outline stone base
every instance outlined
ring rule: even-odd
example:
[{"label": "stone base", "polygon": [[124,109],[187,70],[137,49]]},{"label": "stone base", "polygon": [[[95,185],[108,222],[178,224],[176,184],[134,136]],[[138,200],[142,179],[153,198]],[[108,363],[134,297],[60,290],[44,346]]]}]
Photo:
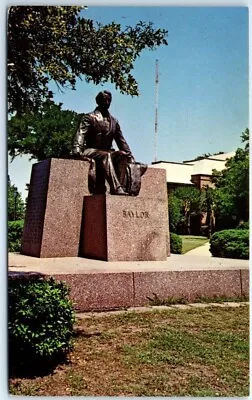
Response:
[{"label": "stone base", "polygon": [[[88,188],[88,180],[89,162],[78,160],[53,158],[33,164],[21,248],[22,255],[44,258],[65,257],[77,257],[79,253],[79,248],[84,196],[90,196]],[[143,175],[141,189],[138,198],[131,197],[126,199],[118,196],[103,196],[103,200],[93,200],[91,209],[87,200],[86,204],[92,214],[85,216],[86,221],[90,221],[87,229],[88,235],[92,230],[92,221],[101,227],[91,235],[98,249],[94,253],[94,257],[106,260],[136,260],[136,254],[140,256],[139,260],[161,260],[170,255],[170,247],[169,243],[166,178],[166,171],[161,169],[150,169]],[[116,245],[119,231],[121,235],[120,238],[131,248],[128,259],[128,250],[123,253]],[[118,220],[118,216],[123,210],[133,212],[132,217],[130,213]],[[163,242],[164,238],[160,231],[166,231],[166,255],[163,254],[165,246]],[[140,213],[145,210],[151,217],[135,214],[136,211]],[[106,204],[107,209],[100,216],[102,204]],[[125,208],[118,210],[118,205],[123,204],[126,200]],[[112,201],[115,206],[115,212],[109,208]],[[144,241],[141,245],[137,239],[138,235]],[[122,234],[123,227],[127,227],[127,234]],[[93,252],[92,247],[88,254],[92,257]],[[104,223],[103,218],[106,218],[106,230]],[[143,231],[147,227],[146,235]],[[132,200],[132,206],[128,204]],[[123,248],[123,242],[119,244]],[[126,255],[120,257],[120,253]],[[136,220],[138,224],[133,224]]]},{"label": "stone base", "polygon": [[48,159],[33,165],[31,177],[27,208],[23,233],[21,253],[25,255],[47,258],[52,257],[78,257],[80,231],[82,215],[83,197],[89,194],[88,185],[88,178],[89,162],[66,159]]},{"label": "stone base", "polygon": [[140,197],[114,196],[108,195],[97,195],[84,197],[84,208],[82,230],[80,245],[80,256],[108,261],[159,261],[166,260],[168,251],[167,250],[168,216],[168,207],[167,202],[162,199],[156,199]]},{"label": "stone base", "polygon": [[243,295],[249,295],[249,261],[201,256],[183,255],[172,255],[165,261],[147,262],[143,261],[133,262],[110,262],[86,259],[81,257],[40,259],[26,256],[15,253],[9,253],[9,276],[18,279],[37,275],[45,279],[52,277],[61,281],[65,281],[70,288],[70,295],[76,311],[100,311],[120,308],[144,306],[151,304],[150,300],[156,297],[161,300],[184,297],[191,301],[200,296],[210,297],[221,296],[235,297]]}]

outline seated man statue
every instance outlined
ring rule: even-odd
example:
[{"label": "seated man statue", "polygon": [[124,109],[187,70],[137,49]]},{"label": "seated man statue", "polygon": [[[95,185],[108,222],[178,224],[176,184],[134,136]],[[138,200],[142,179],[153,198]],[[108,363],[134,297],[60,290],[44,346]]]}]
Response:
[{"label": "seated man statue", "polygon": [[[129,147],[122,134],[119,123],[108,111],[112,98],[111,92],[103,91],[96,96],[97,107],[92,113],[85,114],[73,139],[72,157],[82,159],[89,159],[91,162],[91,169],[89,174],[93,179],[91,192],[95,194],[101,194],[106,192],[105,178],[110,185],[110,193],[114,195],[137,195],[140,189],[141,177],[148,167],[144,164],[136,163]],[[114,139],[119,150],[117,151],[112,148],[112,143]],[[96,170],[95,174],[92,172]]]}]

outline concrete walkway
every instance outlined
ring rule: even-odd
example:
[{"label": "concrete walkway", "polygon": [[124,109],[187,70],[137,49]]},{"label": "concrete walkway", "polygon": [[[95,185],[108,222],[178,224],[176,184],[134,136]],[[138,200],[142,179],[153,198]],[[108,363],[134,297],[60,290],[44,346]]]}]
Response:
[{"label": "concrete walkway", "polygon": [[76,313],[76,317],[80,319],[87,319],[96,317],[96,318],[113,315],[129,314],[133,312],[136,313],[163,311],[161,310],[168,311],[173,309],[183,310],[187,310],[195,308],[208,308],[212,307],[223,308],[228,308],[226,307],[233,308],[244,307],[249,306],[250,302],[232,302],[225,302],[219,303],[215,302],[211,303],[196,303],[178,304],[174,304],[165,306],[159,305],[161,306],[130,307],[126,309],[106,311],[90,312],[86,312],[82,313],[78,312]]},{"label": "concrete walkway", "polygon": [[191,256],[203,256],[212,257],[212,253],[211,255],[209,248],[210,248],[210,243],[208,242],[203,245],[192,250],[186,253],[186,255]]}]

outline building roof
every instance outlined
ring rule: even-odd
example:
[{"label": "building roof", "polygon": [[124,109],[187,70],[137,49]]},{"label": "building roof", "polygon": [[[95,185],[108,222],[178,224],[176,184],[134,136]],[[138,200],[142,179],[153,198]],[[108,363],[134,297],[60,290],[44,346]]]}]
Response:
[{"label": "building roof", "polygon": [[223,170],[227,159],[234,156],[236,152],[230,152],[228,153],[221,154],[214,156],[208,157],[197,161],[193,160],[180,163],[165,161],[158,161],[151,164],[148,168],[161,168],[166,170],[166,178],[168,183],[188,184],[192,186],[191,177],[193,175],[212,175],[212,170],[215,169],[219,171]]},{"label": "building roof", "polygon": [[192,185],[191,178],[191,176],[192,166],[190,165],[180,163],[166,162],[156,162],[155,164],[151,164],[148,168],[161,168],[166,170],[166,176],[167,182],[171,183],[175,183],[186,184]]},{"label": "building roof", "polygon": [[233,152],[224,153],[216,155],[212,155],[208,157],[202,158],[201,160],[195,160],[195,159],[183,161],[183,163],[188,163],[192,164],[197,163],[197,162],[202,160],[202,159],[207,160],[216,160],[225,161],[229,158],[233,157],[235,155],[235,151],[231,151]]}]

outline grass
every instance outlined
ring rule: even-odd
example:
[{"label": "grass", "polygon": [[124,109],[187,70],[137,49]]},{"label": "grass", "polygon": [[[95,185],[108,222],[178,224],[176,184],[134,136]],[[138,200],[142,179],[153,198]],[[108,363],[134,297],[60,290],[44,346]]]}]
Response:
[{"label": "grass", "polygon": [[236,308],[231,307],[181,310],[176,309],[116,314],[95,315],[78,321],[76,328],[76,339],[75,348],[69,358],[69,363],[57,367],[54,373],[43,377],[10,379],[10,391],[11,395],[62,396],[66,395],[77,396],[213,396],[237,397],[249,395],[249,346],[248,305]]},{"label": "grass", "polygon": [[192,250],[200,246],[201,246],[209,241],[209,239],[205,237],[201,236],[184,235],[180,235],[180,236],[182,239],[182,254],[184,254],[191,250]]},{"label": "grass", "polygon": [[212,297],[206,296],[197,296],[189,301],[187,297],[183,296],[176,297],[172,296],[165,299],[161,299],[154,293],[153,292],[153,297],[147,297],[151,306],[166,306],[178,304],[199,303],[214,303],[237,302],[249,302],[249,295],[244,294],[235,296],[218,295],[210,296]]}]

